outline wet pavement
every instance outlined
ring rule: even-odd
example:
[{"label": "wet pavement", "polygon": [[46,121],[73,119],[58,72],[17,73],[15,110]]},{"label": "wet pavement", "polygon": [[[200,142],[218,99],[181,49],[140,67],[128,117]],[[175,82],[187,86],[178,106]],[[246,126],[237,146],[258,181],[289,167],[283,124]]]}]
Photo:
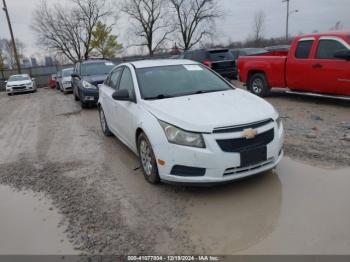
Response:
[{"label": "wet pavement", "polygon": [[[60,240],[66,237],[80,250],[89,253],[120,254],[141,252],[156,254],[296,254],[350,254],[350,168],[322,168],[298,161],[285,157],[276,170],[230,184],[211,188],[193,188],[165,185],[155,186],[147,184],[138,168],[138,159],[115,137],[105,138],[100,130],[97,111],[93,109],[81,111],[71,96],[64,96],[52,90],[41,89],[37,94],[9,97],[0,94],[0,123],[0,177],[0,183],[19,189],[30,189],[37,193],[44,194],[48,199],[42,203],[30,194],[14,193],[7,187],[0,186],[1,211],[0,216],[0,253],[71,253],[73,249],[69,242]],[[25,245],[31,237],[42,245]],[[69,224],[59,228],[55,227],[61,222],[60,215]],[[26,224],[20,219],[24,213],[31,220]],[[68,232],[62,237],[61,233],[65,228]],[[27,203],[24,209],[16,208]],[[50,206],[56,207],[50,212]]]},{"label": "wet pavement", "polygon": [[50,255],[77,254],[73,247],[69,242],[62,229],[57,228],[61,218],[56,209],[53,209],[49,200],[42,196],[36,195],[31,192],[26,191],[18,192],[7,186],[0,185],[0,249],[0,255],[34,255],[38,254],[45,255]]}]

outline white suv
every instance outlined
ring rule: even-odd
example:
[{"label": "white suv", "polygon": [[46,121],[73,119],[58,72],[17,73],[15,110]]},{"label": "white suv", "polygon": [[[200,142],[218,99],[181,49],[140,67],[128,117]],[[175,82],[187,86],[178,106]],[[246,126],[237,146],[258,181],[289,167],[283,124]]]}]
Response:
[{"label": "white suv", "polygon": [[102,129],[105,135],[114,134],[134,152],[139,156],[145,178],[152,183],[164,182],[199,184],[212,184],[226,182],[253,175],[274,168],[280,161],[283,155],[283,147],[284,133],[282,123],[277,112],[268,102],[245,91],[236,88],[205,66],[195,62],[186,60],[149,60],[122,64],[114,68],[103,84],[99,86],[99,112]]}]

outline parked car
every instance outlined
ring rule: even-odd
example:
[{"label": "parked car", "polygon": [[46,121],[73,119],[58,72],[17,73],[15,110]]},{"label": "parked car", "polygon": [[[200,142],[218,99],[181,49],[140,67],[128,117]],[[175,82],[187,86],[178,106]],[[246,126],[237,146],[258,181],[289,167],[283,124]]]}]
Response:
[{"label": "parked car", "polygon": [[15,93],[34,92],[38,91],[37,90],[35,79],[30,77],[28,74],[20,74],[18,75],[13,75],[9,77],[8,81],[6,81],[6,91],[9,96],[14,94]]},{"label": "parked car", "polygon": [[74,68],[68,68],[66,69],[65,69],[58,71],[57,76],[57,89],[59,90],[65,94],[71,91],[72,91],[72,79],[71,75],[73,74]]},{"label": "parked car", "polygon": [[196,61],[205,65],[213,70],[219,74],[223,77],[229,79],[235,79],[237,75],[236,69],[235,62],[231,54],[228,49],[198,49],[200,50],[185,51],[181,57],[185,59]]},{"label": "parked car", "polygon": [[273,51],[289,51],[290,47],[290,45],[278,45],[276,46],[270,46],[263,48],[266,50],[270,52]]},{"label": "parked car", "polygon": [[249,90],[259,96],[267,96],[273,87],[287,87],[291,90],[299,93],[302,92],[311,95],[325,94],[350,96],[350,32],[337,32],[333,33],[322,33],[299,36],[294,39],[289,52],[287,56],[260,56],[240,57],[238,63],[240,79],[243,83],[247,84]]},{"label": "parked car", "polygon": [[57,80],[57,75],[55,74],[53,74],[49,76],[49,86],[52,88],[56,88]]},{"label": "parked car", "polygon": [[74,97],[76,101],[80,101],[83,109],[91,105],[96,105],[99,95],[98,89],[98,85],[102,83],[106,78],[109,72],[113,69],[115,65],[111,61],[107,60],[99,59],[92,59],[81,62],[78,62],[75,66],[74,71],[71,76],[72,76],[72,85]]},{"label": "parked car", "polygon": [[265,54],[268,52],[266,49],[262,48],[241,48],[237,49],[231,49],[230,51],[235,61],[238,60],[239,57],[242,56],[258,55]]},{"label": "parked car", "polygon": [[283,155],[283,142],[284,136],[283,125],[276,110],[267,102],[247,92],[236,88],[209,68],[197,62],[186,60],[146,60],[122,64],[113,69],[99,90],[100,94],[98,105],[100,120],[103,133],[108,136],[114,134],[139,157],[144,176],[149,183],[157,183],[163,181],[176,183],[207,184],[226,182],[257,174],[273,168],[279,163]]}]

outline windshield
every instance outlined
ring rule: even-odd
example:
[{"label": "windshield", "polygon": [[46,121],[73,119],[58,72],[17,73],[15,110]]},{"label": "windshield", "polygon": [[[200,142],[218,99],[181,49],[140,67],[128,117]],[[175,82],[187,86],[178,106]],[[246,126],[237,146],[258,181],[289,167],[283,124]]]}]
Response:
[{"label": "windshield", "polygon": [[97,63],[92,63],[82,64],[81,69],[81,74],[82,76],[101,75],[105,75],[109,73],[115,66],[112,62],[99,62]]},{"label": "windshield", "polygon": [[8,81],[10,82],[13,81],[23,81],[30,80],[29,76],[21,75],[14,75],[16,76],[11,76]]},{"label": "windshield", "polygon": [[234,89],[229,84],[205,67],[200,65],[176,65],[174,66],[167,66],[147,68],[137,69],[137,74],[141,95],[143,99],[159,99],[182,96],[205,93],[223,91]]},{"label": "windshield", "polygon": [[73,69],[74,68],[70,69],[63,70],[63,77],[67,77],[71,76],[72,72],[73,74]]}]

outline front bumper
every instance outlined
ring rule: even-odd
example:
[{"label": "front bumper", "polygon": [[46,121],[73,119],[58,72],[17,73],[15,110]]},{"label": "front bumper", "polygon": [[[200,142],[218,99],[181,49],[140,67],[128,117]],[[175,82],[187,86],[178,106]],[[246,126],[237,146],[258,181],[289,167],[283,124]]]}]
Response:
[{"label": "front bumper", "polygon": [[62,83],[62,89],[64,92],[68,91],[72,91],[72,84],[70,83]]},{"label": "front bumper", "polygon": [[6,93],[9,94],[22,93],[31,92],[35,91],[35,88],[32,86],[28,87],[22,88],[11,87],[11,89],[6,89]]},{"label": "front bumper", "polygon": [[99,93],[98,89],[87,89],[83,88],[81,92],[81,96],[80,99],[85,103],[95,103],[97,104],[99,97]]},{"label": "front bumper", "polygon": [[[219,147],[217,140],[223,139],[240,138],[243,132],[234,133],[210,134],[204,134],[204,138],[206,145],[205,149],[187,147],[166,143],[159,145],[153,145],[155,154],[158,159],[164,160],[166,164],[164,166],[158,165],[159,174],[162,181],[173,183],[200,184],[212,184],[229,182],[260,173],[275,168],[279,163],[283,157],[283,145],[284,135],[283,126],[278,129],[276,121],[257,129],[258,134],[274,129],[274,137],[273,141],[266,145],[267,153],[267,160],[262,162],[257,163],[250,166],[241,167],[241,154],[225,152]],[[201,176],[192,176],[187,174],[177,175],[172,175],[173,168],[180,165],[181,166],[205,169],[205,174]]]}]

